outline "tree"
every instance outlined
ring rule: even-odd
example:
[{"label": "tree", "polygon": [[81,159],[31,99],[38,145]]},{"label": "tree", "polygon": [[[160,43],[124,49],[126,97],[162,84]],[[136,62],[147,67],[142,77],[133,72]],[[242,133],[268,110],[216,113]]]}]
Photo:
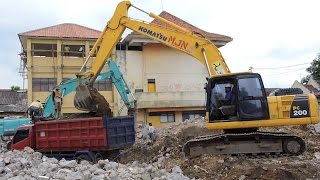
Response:
[{"label": "tree", "polygon": [[21,88],[18,86],[13,86],[15,85],[11,86],[11,91],[19,91]]},{"label": "tree", "polygon": [[307,75],[307,76],[302,78],[301,80],[301,84],[302,84],[306,85],[308,82],[311,76],[312,75]]},{"label": "tree", "polygon": [[311,66],[306,69],[308,73],[309,72],[315,80],[320,80],[320,52],[313,61],[312,60]]},{"label": "tree", "polygon": [[301,81],[302,84],[306,84],[309,80],[311,76],[312,76],[314,80],[320,80],[320,52],[315,58],[311,63],[311,65],[305,70],[310,73],[310,75],[306,75],[308,76],[302,78]]}]

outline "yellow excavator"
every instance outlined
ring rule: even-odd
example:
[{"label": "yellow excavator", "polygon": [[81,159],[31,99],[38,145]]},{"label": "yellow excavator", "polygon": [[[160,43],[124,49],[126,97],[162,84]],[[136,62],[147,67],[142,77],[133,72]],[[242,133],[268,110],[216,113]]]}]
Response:
[{"label": "yellow excavator", "polygon": [[[86,73],[78,73],[79,78],[84,76],[89,79],[89,83],[85,85],[80,84],[75,98],[75,106],[80,109],[94,110],[99,102],[93,102],[100,99],[95,98],[97,91],[93,90],[93,83],[126,29],[130,29],[137,33],[144,35],[163,44],[186,53],[194,57],[206,66],[209,75],[205,89],[206,93],[206,114],[207,128],[211,130],[223,130],[225,133],[213,135],[198,137],[187,142],[182,149],[186,156],[198,156],[204,154],[239,154],[258,155],[262,154],[289,155],[297,155],[301,154],[305,151],[306,147],[305,143],[302,138],[284,133],[266,132],[258,131],[262,127],[272,127],[294,125],[298,125],[315,124],[319,122],[318,103],[316,97],[312,94],[305,95],[303,94],[280,96],[267,96],[260,74],[248,72],[238,73],[231,73],[220,52],[214,44],[201,36],[175,24],[152,13],[149,13],[133,5],[128,1],[122,1],[118,5],[113,16],[107,24],[91,51],[88,60],[98,47],[96,58],[90,71]],[[131,6],[147,14],[151,17],[165,24],[165,27],[140,21],[133,19],[128,16],[128,10]]]}]

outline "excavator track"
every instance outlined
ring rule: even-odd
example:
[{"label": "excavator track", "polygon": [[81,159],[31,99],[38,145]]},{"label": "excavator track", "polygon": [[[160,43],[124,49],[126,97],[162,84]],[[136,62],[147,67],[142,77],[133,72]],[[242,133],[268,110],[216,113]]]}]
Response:
[{"label": "excavator track", "polygon": [[269,155],[274,155],[278,156],[287,155],[299,155],[303,153],[306,149],[306,145],[302,138],[293,135],[289,135],[285,133],[265,132],[253,132],[249,133],[234,133],[236,134],[226,133],[221,134],[206,136],[201,136],[194,139],[187,141],[183,148],[183,151],[187,157],[199,156],[203,154],[217,154],[240,155],[258,156]]}]

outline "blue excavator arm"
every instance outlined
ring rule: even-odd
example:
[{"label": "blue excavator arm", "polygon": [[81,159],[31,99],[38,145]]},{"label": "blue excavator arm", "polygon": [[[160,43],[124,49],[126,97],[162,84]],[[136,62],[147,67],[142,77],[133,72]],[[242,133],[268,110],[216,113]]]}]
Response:
[{"label": "blue excavator arm", "polygon": [[[130,111],[135,108],[136,101],[131,91],[131,90],[126,82],[123,77],[123,75],[117,65],[113,60],[109,60],[107,63],[109,67],[108,71],[100,74],[95,81],[96,82],[104,80],[108,78],[110,78],[118,91],[121,97],[128,109]],[[78,85],[78,79],[77,77],[73,77],[54,88],[60,87],[59,88],[63,97],[75,91]],[[54,107],[53,97],[53,93],[51,93],[46,99],[44,104],[44,108],[43,117],[47,118],[51,117],[55,118],[57,117],[53,117]],[[88,82],[88,78],[81,78],[82,84],[86,84]],[[131,94],[131,101],[127,94]]]}]

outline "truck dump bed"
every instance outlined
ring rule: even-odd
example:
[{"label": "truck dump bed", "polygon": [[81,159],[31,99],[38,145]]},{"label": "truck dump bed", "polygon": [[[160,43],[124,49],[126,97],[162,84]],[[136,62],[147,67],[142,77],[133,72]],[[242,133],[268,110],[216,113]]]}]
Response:
[{"label": "truck dump bed", "polygon": [[[65,120],[59,120],[43,122],[38,122],[34,125],[36,136],[36,147],[39,151],[44,152],[61,151],[78,151],[82,150],[95,151],[105,151],[113,149],[118,149],[128,145],[132,145],[134,142],[135,133],[134,128],[134,117],[128,116],[123,117],[111,118],[106,119],[102,117],[83,118],[79,119]],[[110,126],[108,131],[106,125],[113,124],[116,126]],[[109,145],[108,139],[109,139],[113,142]],[[122,121],[118,119],[126,119]],[[131,131],[124,130],[123,126],[124,128]],[[121,131],[117,130],[121,128]],[[114,118],[116,120],[113,122]],[[110,136],[112,138],[107,138]]]}]

